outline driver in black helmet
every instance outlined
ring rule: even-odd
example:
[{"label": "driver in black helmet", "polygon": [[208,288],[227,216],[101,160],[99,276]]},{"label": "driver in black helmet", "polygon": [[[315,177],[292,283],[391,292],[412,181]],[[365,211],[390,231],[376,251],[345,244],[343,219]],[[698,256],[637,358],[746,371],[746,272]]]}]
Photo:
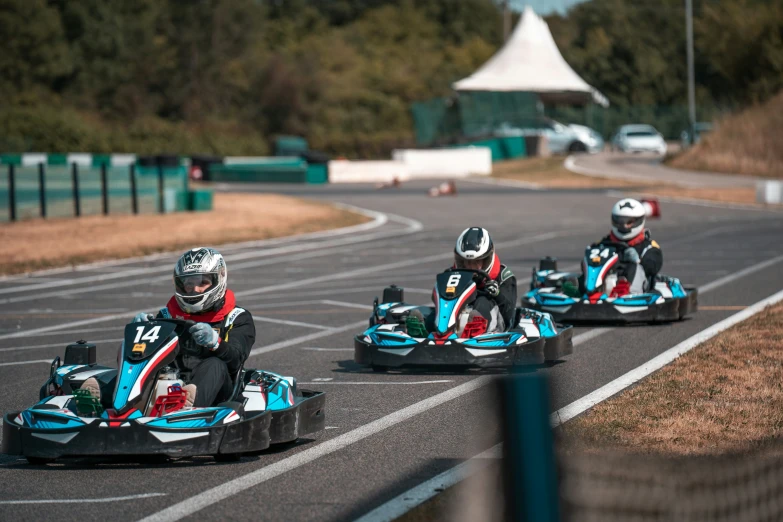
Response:
[{"label": "driver in black helmet", "polygon": [[495,251],[491,237],[486,229],[478,227],[472,227],[463,231],[457,239],[454,254],[455,261],[454,268],[461,269],[481,270],[489,277],[479,284],[479,294],[473,304],[474,312],[478,313],[488,321],[488,331],[502,331],[513,322],[516,306],[517,296],[516,279],[510,269],[501,263]]}]

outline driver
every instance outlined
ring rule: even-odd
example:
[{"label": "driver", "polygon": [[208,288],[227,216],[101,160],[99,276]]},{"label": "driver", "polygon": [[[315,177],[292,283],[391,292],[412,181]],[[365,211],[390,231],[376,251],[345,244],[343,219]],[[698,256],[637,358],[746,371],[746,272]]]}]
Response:
[{"label": "driver", "polygon": [[613,242],[624,243],[628,246],[622,254],[622,262],[620,266],[618,282],[612,291],[612,297],[642,293],[649,289],[650,283],[662,268],[663,260],[662,252],[657,242],[651,238],[650,231],[645,229],[646,210],[641,202],[634,199],[627,198],[619,201],[612,207],[612,226],[610,234],[594,245],[604,242]]},{"label": "driver", "polygon": [[[198,247],[184,253],[177,262],[174,269],[175,293],[164,308],[160,309],[156,317],[191,320],[197,322],[187,330],[190,335],[181,339],[181,350],[176,362],[181,372],[190,373],[189,384],[183,387],[187,395],[186,406],[205,407],[229,400],[233,391],[233,378],[248,357],[255,338],[255,326],[250,312],[236,305],[234,293],[227,289],[227,270],[223,256],[216,250],[204,247]],[[101,398],[97,379],[91,378],[83,382],[82,389],[88,389],[93,396]],[[138,313],[133,322],[145,322],[152,319],[152,314]]]},{"label": "driver", "polygon": [[[479,294],[472,306],[475,312],[484,317],[488,322],[488,331],[500,331],[513,322],[517,297],[516,279],[510,269],[500,263],[500,259],[495,252],[493,243],[488,231],[479,227],[471,227],[463,231],[457,239],[454,251],[454,269],[464,269],[479,270],[485,273],[489,278],[479,283]],[[498,311],[503,322],[498,321]],[[473,318],[469,316],[468,321]]]}]

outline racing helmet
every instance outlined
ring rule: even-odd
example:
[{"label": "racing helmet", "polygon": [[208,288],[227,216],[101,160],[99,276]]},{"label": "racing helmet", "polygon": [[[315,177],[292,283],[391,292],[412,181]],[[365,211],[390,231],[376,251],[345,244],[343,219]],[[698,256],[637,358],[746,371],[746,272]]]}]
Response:
[{"label": "racing helmet", "polygon": [[646,210],[640,202],[634,199],[628,198],[619,201],[615,204],[612,210],[612,231],[615,237],[624,241],[629,240],[639,235],[644,229]]},{"label": "racing helmet", "polygon": [[[203,247],[198,247],[185,252],[176,263],[174,270],[175,298],[181,309],[187,313],[197,313],[209,311],[222,302],[227,290],[227,269],[223,256],[217,251],[211,248]],[[205,286],[208,288],[199,290]]]},{"label": "racing helmet", "polygon": [[469,269],[480,270],[490,274],[495,258],[493,242],[487,230],[479,227],[471,227],[463,231],[457,239],[454,253],[456,269]]}]

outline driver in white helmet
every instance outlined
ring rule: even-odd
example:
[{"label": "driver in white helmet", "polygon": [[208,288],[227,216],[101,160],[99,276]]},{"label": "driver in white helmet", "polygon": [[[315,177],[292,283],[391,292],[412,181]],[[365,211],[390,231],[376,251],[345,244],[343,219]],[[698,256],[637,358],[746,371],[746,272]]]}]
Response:
[{"label": "driver in white helmet", "polygon": [[[183,387],[187,395],[186,406],[208,407],[231,399],[233,388],[233,378],[249,355],[255,340],[255,328],[253,319],[249,311],[236,306],[234,293],[227,288],[227,268],[222,255],[212,248],[198,247],[184,253],[176,263],[173,274],[175,293],[164,308],[160,309],[156,318],[173,318],[196,321],[188,330],[189,336],[182,337],[180,354],[177,359],[177,365],[189,384]],[[85,381],[81,388],[90,390],[92,395],[100,399],[100,389],[97,381],[92,378]],[[140,313],[134,317],[134,322],[144,322],[153,318],[152,314]]]},{"label": "driver in white helmet", "polygon": [[622,254],[622,261],[619,272],[620,277],[615,287],[612,291],[612,296],[643,293],[653,287],[650,283],[661,270],[663,262],[662,252],[657,242],[651,238],[650,231],[645,229],[646,210],[642,203],[634,199],[628,198],[618,201],[612,208],[612,226],[610,234],[600,241],[609,242],[623,243],[627,246]]},{"label": "driver in white helmet", "polygon": [[[510,269],[501,263],[495,251],[491,237],[486,229],[478,227],[471,227],[463,231],[457,239],[454,251],[454,268],[459,269],[463,268],[483,271],[489,278],[479,283],[479,294],[472,306],[475,312],[481,314],[488,322],[488,331],[500,331],[513,322],[515,312],[517,296],[516,279]],[[497,317],[499,311],[501,323]]]}]

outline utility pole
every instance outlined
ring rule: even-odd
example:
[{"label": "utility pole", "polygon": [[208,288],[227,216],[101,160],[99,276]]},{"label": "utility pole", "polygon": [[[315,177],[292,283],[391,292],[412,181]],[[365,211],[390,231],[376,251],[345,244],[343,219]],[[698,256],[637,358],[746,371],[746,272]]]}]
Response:
[{"label": "utility pole", "polygon": [[690,143],[693,143],[694,137],[696,117],[695,102],[695,82],[694,59],[693,26],[692,0],[685,0],[686,18],[687,61],[688,75],[688,95],[689,117],[689,128]]},{"label": "utility pole", "polygon": [[503,29],[504,43],[508,40],[511,28],[511,12],[509,6],[509,0],[503,0]]}]

